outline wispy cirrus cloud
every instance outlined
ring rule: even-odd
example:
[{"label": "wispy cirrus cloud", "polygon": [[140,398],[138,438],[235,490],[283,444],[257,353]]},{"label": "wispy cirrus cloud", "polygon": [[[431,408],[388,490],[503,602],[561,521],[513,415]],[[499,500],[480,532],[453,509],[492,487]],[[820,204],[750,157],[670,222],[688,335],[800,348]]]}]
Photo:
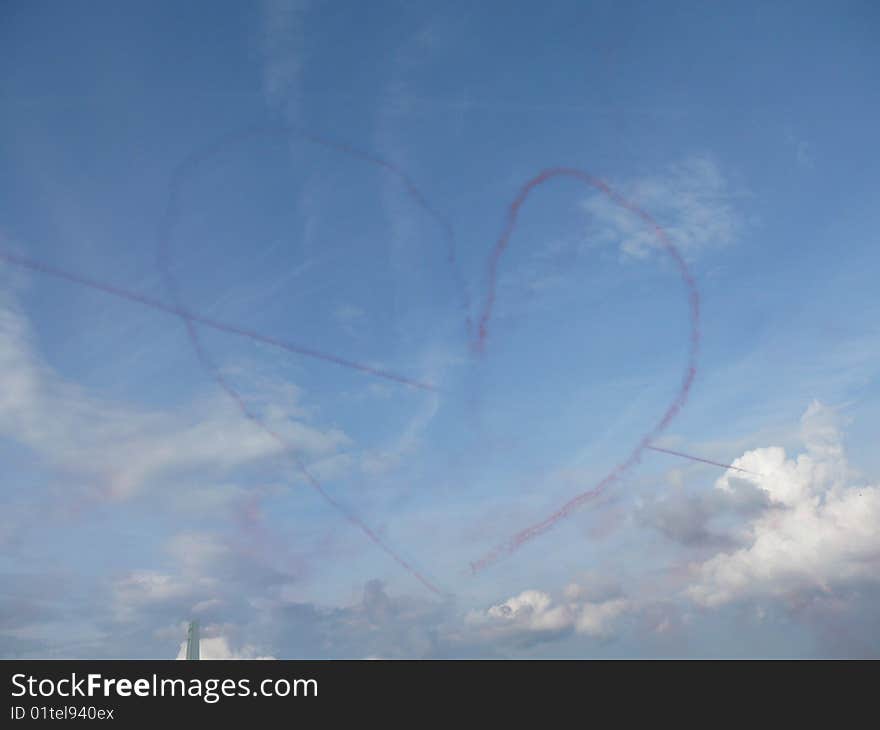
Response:
[{"label": "wispy cirrus cloud", "polygon": [[[613,189],[657,221],[677,249],[690,261],[711,250],[735,244],[746,230],[748,217],[741,205],[744,194],[735,189],[717,161],[711,155],[690,155],[654,173],[630,179],[605,179]],[[530,309],[550,304],[540,304],[544,295],[576,286],[572,271],[595,257],[597,250],[619,250],[621,258],[643,260],[658,252],[661,244],[656,232],[640,218],[605,194],[597,191],[588,194],[579,204],[585,219],[574,230],[549,236],[523,253],[520,266],[502,271],[499,281],[501,311],[505,313],[512,305],[506,303],[518,299],[525,301]]]},{"label": "wispy cirrus cloud", "polygon": [[[243,465],[259,463],[282,452],[281,445],[241,416],[234,404],[220,394],[192,401],[187,409],[162,410],[117,403],[96,396],[60,375],[40,354],[27,316],[7,297],[0,304],[0,435],[29,449],[47,464],[88,485],[92,494],[114,499],[126,499],[146,490],[153,481],[196,469],[220,479]],[[264,417],[305,459],[329,458],[350,442],[346,434],[336,427],[322,429],[306,422],[307,415],[296,402],[300,392],[286,389],[287,409],[275,390],[268,395]]]},{"label": "wispy cirrus cloud", "polygon": [[281,110],[290,116],[296,116],[300,95],[301,77],[304,65],[305,19],[311,5],[310,0],[263,0],[262,34],[264,62],[263,91],[270,107]]},{"label": "wispy cirrus cloud", "polygon": [[[733,188],[717,162],[709,155],[693,155],[673,164],[662,172],[626,181],[610,181],[615,189],[648,213],[661,225],[675,246],[687,257],[692,258],[706,250],[725,246],[734,242],[743,230],[744,218],[737,206],[739,195]],[[589,235],[591,242],[619,247],[624,256],[644,259],[659,247],[657,236],[637,217],[603,194],[593,194],[582,205],[591,218]]]}]

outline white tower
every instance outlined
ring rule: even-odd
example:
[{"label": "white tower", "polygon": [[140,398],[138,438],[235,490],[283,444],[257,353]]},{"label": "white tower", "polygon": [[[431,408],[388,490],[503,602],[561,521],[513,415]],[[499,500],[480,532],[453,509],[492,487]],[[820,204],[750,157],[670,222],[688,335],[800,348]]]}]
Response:
[{"label": "white tower", "polygon": [[186,660],[200,660],[199,637],[199,625],[197,619],[190,622],[187,634],[187,639]]}]

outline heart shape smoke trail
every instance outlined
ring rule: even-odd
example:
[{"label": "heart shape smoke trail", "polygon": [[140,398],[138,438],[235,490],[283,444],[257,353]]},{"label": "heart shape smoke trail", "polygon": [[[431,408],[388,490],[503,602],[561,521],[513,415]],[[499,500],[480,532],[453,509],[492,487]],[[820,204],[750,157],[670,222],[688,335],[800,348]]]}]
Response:
[{"label": "heart shape smoke trail", "polygon": [[[229,133],[187,157],[174,171],[164,218],[160,230],[157,251],[157,265],[176,311],[185,312],[180,287],[170,265],[172,232],[178,216],[181,190],[187,178],[200,166],[227,148],[230,144],[252,138],[280,138],[284,140],[296,137],[376,166],[395,176],[418,205],[439,224],[447,240],[447,259],[457,272],[454,234],[451,226],[430,205],[409,177],[395,165],[357,149],[292,127],[256,125],[240,131]],[[289,442],[255,413],[212,360],[203,344],[196,325],[200,320],[181,314],[188,337],[203,369],[236,404],[242,415],[253,422],[279,444],[314,491],[328,504],[431,592],[442,596],[442,591],[381,538],[375,529],[329,493],[297,454]],[[397,381],[402,384],[427,389],[433,389],[422,383],[355,362],[302,347],[290,348],[308,356]],[[458,283],[464,306],[469,309],[466,289],[461,278]]]},{"label": "heart shape smoke trail", "polygon": [[573,178],[604,193],[615,203],[639,217],[654,232],[663,251],[671,257],[686,287],[689,307],[690,331],[688,356],[680,388],[654,427],[643,436],[625,459],[617,465],[592,488],[575,496],[544,519],[523,529],[471,564],[472,571],[476,573],[510,554],[529,541],[549,530],[583,504],[601,493],[639,461],[646,448],[667,428],[686,402],[695,377],[700,340],[700,298],[695,282],[684,259],[662,228],[652,217],[612,189],[603,181],[576,169],[562,167],[546,169],[528,181],[508,208],[505,226],[489,258],[487,292],[479,319],[476,345],[479,351],[484,351],[495,301],[498,265],[515,230],[520,210],[527,199],[534,190],[551,179],[563,177]]},{"label": "heart shape smoke trail", "polygon": [[[202,342],[196,324],[201,320],[188,315],[182,302],[181,291],[170,265],[171,237],[178,212],[181,189],[187,177],[200,165],[219,153],[232,142],[256,136],[296,137],[379,167],[395,177],[418,206],[437,222],[447,242],[447,259],[454,272],[468,331],[476,352],[485,352],[495,302],[498,267],[516,227],[520,209],[534,190],[551,179],[565,177],[580,181],[608,196],[613,202],[634,214],[653,230],[663,251],[671,257],[686,286],[691,327],[687,360],[681,387],[655,426],[642,437],[630,454],[592,488],[575,496],[546,518],[523,529],[470,565],[473,571],[478,572],[550,529],[584,503],[599,494],[640,460],[642,453],[668,426],[686,402],[695,376],[700,337],[699,320],[699,295],[693,278],[682,256],[662,228],[652,217],[612,189],[603,181],[574,168],[551,168],[541,172],[526,183],[508,208],[505,226],[489,257],[486,293],[476,332],[472,331],[470,298],[457,262],[455,239],[452,227],[430,204],[408,175],[395,165],[363,151],[295,128],[258,126],[226,135],[185,159],[174,172],[165,216],[161,227],[157,252],[157,264],[173,302],[172,310],[178,313],[186,328],[189,339],[202,366],[236,404],[244,416],[255,423],[282,446],[311,487],[329,504],[430,591],[441,595],[440,590],[385,542],[368,524],[332,496],[290,447],[286,440],[249,408],[240,393],[232,386],[209,356]],[[356,363],[297,347],[300,353],[385,377],[389,375]],[[393,377],[404,384],[425,387],[417,382]]]}]

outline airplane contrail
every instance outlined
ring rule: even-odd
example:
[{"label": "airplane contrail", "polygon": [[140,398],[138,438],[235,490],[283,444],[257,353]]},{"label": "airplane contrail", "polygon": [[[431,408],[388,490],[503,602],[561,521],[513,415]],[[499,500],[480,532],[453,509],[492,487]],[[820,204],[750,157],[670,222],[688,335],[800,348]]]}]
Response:
[{"label": "airplane contrail", "polygon": [[674,450],[648,445],[645,448],[655,451],[660,452],[711,465],[726,469],[734,470],[754,475],[761,476],[758,473],[739,467],[714,461]]},{"label": "airplane contrail", "polygon": [[243,327],[207,317],[181,307],[169,305],[156,298],[86,276],[74,273],[16,253],[0,250],[0,260],[12,265],[73,283],[122,299],[137,303],[152,309],[176,316],[187,321],[195,322],[211,329],[265,344],[295,354],[331,363],[403,385],[431,392],[439,392],[439,387],[381,368],[372,366],[290,342]]}]

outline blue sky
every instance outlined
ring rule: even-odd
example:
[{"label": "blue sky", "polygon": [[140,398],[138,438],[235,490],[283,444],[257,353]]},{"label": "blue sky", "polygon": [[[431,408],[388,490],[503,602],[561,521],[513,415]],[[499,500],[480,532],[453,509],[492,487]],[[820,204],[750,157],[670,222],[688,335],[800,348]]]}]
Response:
[{"label": "blue sky", "polygon": [[[880,411],[878,269],[878,12],[872,3],[362,3],[318,1],[284,3],[6,3],[0,15],[0,445],[0,656],[172,657],[178,654],[187,619],[202,620],[206,656],[363,657],[876,656],[880,602],[880,458],[875,447]],[[469,564],[601,481],[658,421],[682,383],[689,338],[688,295],[676,268],[642,220],[597,190],[571,179],[552,179],[528,196],[497,272],[497,298],[485,349],[478,352],[465,321],[477,318],[487,292],[489,258],[518,190],[542,169],[573,167],[603,181],[658,222],[687,262],[700,294],[702,334],[696,378],[687,403],[655,444],[748,470],[740,473],[648,450],[607,489],[540,536],[475,575]],[[431,392],[195,323],[200,359],[181,319],[167,307],[436,386]],[[159,303],[158,309],[22,265],[38,263]],[[389,551],[382,550],[349,517],[367,525]],[[447,224],[456,247],[456,266],[449,265]]]}]

